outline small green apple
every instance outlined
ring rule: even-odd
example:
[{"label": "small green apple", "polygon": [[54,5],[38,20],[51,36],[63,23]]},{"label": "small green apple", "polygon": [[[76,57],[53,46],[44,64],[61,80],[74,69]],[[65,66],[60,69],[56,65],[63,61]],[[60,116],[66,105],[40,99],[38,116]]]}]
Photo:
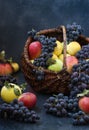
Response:
[{"label": "small green apple", "polygon": [[59,59],[55,59],[55,63],[51,65],[48,66],[48,70],[55,71],[53,72],[58,72],[62,70],[63,66],[63,62]]}]

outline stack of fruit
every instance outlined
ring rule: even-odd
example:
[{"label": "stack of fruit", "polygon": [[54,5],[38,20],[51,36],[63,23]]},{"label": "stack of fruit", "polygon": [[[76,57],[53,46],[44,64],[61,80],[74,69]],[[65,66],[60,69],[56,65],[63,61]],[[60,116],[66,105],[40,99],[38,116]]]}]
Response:
[{"label": "stack of fruit", "polygon": [[6,59],[5,55],[5,51],[1,51],[0,54],[0,76],[2,76],[12,74],[18,71],[19,69],[19,64],[15,62],[12,61],[12,58],[8,59]]},{"label": "stack of fruit", "polygon": [[26,84],[24,84],[18,85],[17,80],[12,74],[18,71],[19,69],[20,68],[18,63],[14,62],[12,62],[12,58],[8,59],[5,58],[5,51],[1,51],[0,56],[0,118],[4,118],[11,119],[18,121],[33,123],[37,122],[39,119],[39,117],[38,114],[32,109],[36,106],[37,98],[35,94],[30,92],[25,92]]},{"label": "stack of fruit", "polygon": [[27,84],[22,84],[20,85],[6,81],[4,83],[4,87],[3,85],[1,91],[0,95],[1,93],[1,98],[0,100],[2,100],[0,104],[0,118],[4,118],[11,119],[18,121],[31,123],[35,123],[40,119],[38,115],[33,108],[35,108],[37,102],[37,98],[35,94],[31,92],[24,92],[26,85]]},{"label": "stack of fruit", "polygon": [[[44,35],[36,35],[36,31],[33,30],[29,32],[29,36],[33,37],[34,41],[35,42],[30,43],[28,49],[29,56],[29,60],[36,66],[38,67],[42,67],[49,70],[56,72],[58,72],[62,70],[63,68],[63,59],[64,61],[63,46],[64,48],[63,42],[58,41],[55,37],[48,37]],[[77,52],[81,50],[81,45],[76,40],[75,42],[76,38],[76,36],[74,40],[73,38],[73,41],[69,41],[68,39],[66,59],[67,70],[70,74],[72,69],[72,68],[74,64],[78,64],[78,60],[76,56]],[[70,33],[71,35],[71,32],[76,32],[74,33],[73,33],[75,37],[75,35],[79,36],[82,31],[83,30],[78,27],[80,27],[80,26],[74,23],[73,26],[74,27],[70,27],[71,31],[68,31],[68,27],[67,30],[67,34]],[[68,37],[69,39],[71,38],[69,37]],[[76,26],[76,30],[75,29]],[[75,31],[73,31],[74,29]],[[69,34],[68,36],[70,36]],[[79,31],[78,29],[79,28]]]}]

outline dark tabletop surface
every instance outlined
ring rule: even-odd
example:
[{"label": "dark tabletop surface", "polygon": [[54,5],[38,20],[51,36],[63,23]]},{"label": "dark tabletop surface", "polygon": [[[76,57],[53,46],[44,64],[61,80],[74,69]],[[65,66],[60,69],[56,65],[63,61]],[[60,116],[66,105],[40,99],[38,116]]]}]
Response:
[{"label": "dark tabletop surface", "polygon": [[[80,0],[0,0],[0,51],[5,49],[8,58],[9,57],[13,57],[14,60],[20,63],[21,54],[23,50],[25,42],[27,38],[27,32],[33,28],[39,31],[39,30],[43,29],[56,27],[60,25],[65,25],[69,23],[69,24],[75,21],[79,24],[85,29],[84,34],[89,37],[89,0],[84,0],[86,1]],[[0,130],[30,130],[28,129],[35,130],[85,130],[83,129],[88,130],[89,126],[73,126],[71,123],[71,119],[67,118],[61,118],[55,117],[51,115],[47,115],[44,110],[43,105],[43,104],[45,100],[50,95],[44,95],[36,93],[37,94],[38,102],[37,100],[36,110],[40,116],[40,120],[38,123],[34,124],[28,124],[22,123],[6,120],[1,120],[0,118]],[[17,76],[19,83],[21,83],[25,82],[25,80],[22,72],[18,72],[16,76]]]}]

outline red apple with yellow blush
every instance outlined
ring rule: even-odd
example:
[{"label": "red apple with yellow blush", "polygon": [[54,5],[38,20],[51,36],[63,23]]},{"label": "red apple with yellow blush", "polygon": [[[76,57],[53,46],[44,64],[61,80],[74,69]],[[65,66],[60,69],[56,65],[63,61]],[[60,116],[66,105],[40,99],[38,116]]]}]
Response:
[{"label": "red apple with yellow blush", "polygon": [[70,74],[72,70],[72,69],[75,64],[78,64],[78,59],[74,56],[68,56],[67,58],[66,56],[66,60],[67,70]]},{"label": "red apple with yellow blush", "polygon": [[26,93],[21,94],[19,98],[18,97],[18,101],[20,101],[24,103],[24,107],[25,106],[31,109],[35,107],[37,101],[37,97],[34,93],[28,92],[24,92]]},{"label": "red apple with yellow blush", "polygon": [[5,75],[12,74],[13,73],[13,69],[11,65],[12,64],[6,63],[0,63],[0,76]]},{"label": "red apple with yellow blush", "polygon": [[42,45],[39,41],[35,41],[31,43],[30,42],[28,49],[29,56],[30,60],[37,58],[40,56],[42,49]]}]

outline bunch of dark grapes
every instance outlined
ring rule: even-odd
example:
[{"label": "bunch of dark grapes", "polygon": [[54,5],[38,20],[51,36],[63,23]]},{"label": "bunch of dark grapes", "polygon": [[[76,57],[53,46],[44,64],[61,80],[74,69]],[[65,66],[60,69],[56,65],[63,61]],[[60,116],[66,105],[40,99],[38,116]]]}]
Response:
[{"label": "bunch of dark grapes", "polygon": [[5,118],[14,120],[22,122],[35,123],[40,119],[40,118],[34,110],[30,110],[26,107],[24,105],[22,102],[18,102],[17,98],[16,100],[15,98],[11,103],[7,104],[9,103],[4,103],[0,104],[0,118]]},{"label": "bunch of dark grapes", "polygon": [[54,48],[55,48],[57,44],[56,43],[56,38],[52,37],[47,37],[43,35],[36,35],[35,37],[34,35],[34,40],[40,41],[42,44],[42,51],[41,55],[37,58],[35,59],[33,64],[36,66],[40,67],[47,68],[47,63],[48,59],[52,57],[52,52],[53,54]]},{"label": "bunch of dark grapes", "polygon": [[56,45],[55,41],[56,43],[56,38],[54,37],[48,37],[44,35],[35,35],[34,38],[34,40],[37,40],[41,42],[42,44],[42,52],[52,53],[54,50],[54,48]]},{"label": "bunch of dark grapes", "polygon": [[6,75],[4,76],[0,76],[0,88],[1,90],[2,86],[4,86],[5,81],[9,81],[8,82],[17,84],[17,79],[11,75]]},{"label": "bunch of dark grapes", "polygon": [[33,39],[37,32],[35,29],[30,30],[32,31],[28,31],[27,35],[28,34],[29,37],[30,35]]},{"label": "bunch of dark grapes", "polygon": [[47,63],[48,59],[52,57],[52,53],[47,54],[49,53],[45,52],[43,52],[45,53],[42,53],[39,57],[34,60],[33,64],[38,67],[48,68],[47,67]]},{"label": "bunch of dark grapes", "polygon": [[84,89],[89,89],[89,61],[84,61],[86,60],[83,61],[78,64],[73,66],[71,77],[71,81],[69,85],[70,89],[70,97],[73,98],[71,97],[76,97],[78,93],[80,93],[84,91]]},{"label": "bunch of dark grapes", "polygon": [[78,64],[73,66],[72,73],[74,72],[78,72],[79,74],[83,72],[88,75],[89,75],[89,60],[83,60],[83,61],[78,63]]},{"label": "bunch of dark grapes", "polygon": [[71,117],[72,115],[72,113],[74,113],[79,110],[78,105],[78,98],[73,98],[75,99],[71,98],[67,97],[69,96],[65,96],[61,93],[57,94],[59,95],[49,97],[45,102],[43,105],[47,113],[60,117],[68,117],[66,116]]},{"label": "bunch of dark grapes", "polygon": [[72,121],[73,125],[88,125],[89,123],[89,115],[85,114],[83,111],[79,111],[77,112],[72,115],[72,119],[74,119]]},{"label": "bunch of dark grapes", "polygon": [[41,81],[45,79],[44,78],[45,74],[43,70],[39,69],[38,70],[34,69],[33,68],[32,72],[34,76],[35,76],[37,81]]},{"label": "bunch of dark grapes", "polygon": [[43,104],[46,111],[46,113],[60,117],[70,117],[72,120],[72,124],[75,125],[88,125],[89,123],[89,115],[88,115],[82,111],[80,109],[78,105],[78,101],[80,100],[76,97],[72,98],[74,97],[71,98],[68,96],[63,95],[63,93],[59,93],[59,94],[55,96],[51,96],[46,100],[44,104]]},{"label": "bunch of dark grapes", "polygon": [[82,46],[82,49],[81,50],[77,52],[76,57],[79,58],[77,59],[81,61],[84,60],[89,59],[89,44],[87,45]]},{"label": "bunch of dark grapes", "polygon": [[83,31],[83,30],[80,25],[74,22],[75,23],[69,24],[66,26],[67,35],[67,39],[68,43],[72,41],[76,41],[80,34],[81,35]]},{"label": "bunch of dark grapes", "polygon": [[28,32],[29,36],[33,37],[34,41],[39,41],[42,45],[42,52],[40,56],[34,60],[33,64],[38,67],[48,68],[47,67],[47,60],[52,57],[52,51],[53,53],[55,46],[56,48],[57,43],[56,45],[56,38],[54,37],[48,37],[44,35],[39,35],[35,32],[38,32],[35,30],[30,31]]}]

